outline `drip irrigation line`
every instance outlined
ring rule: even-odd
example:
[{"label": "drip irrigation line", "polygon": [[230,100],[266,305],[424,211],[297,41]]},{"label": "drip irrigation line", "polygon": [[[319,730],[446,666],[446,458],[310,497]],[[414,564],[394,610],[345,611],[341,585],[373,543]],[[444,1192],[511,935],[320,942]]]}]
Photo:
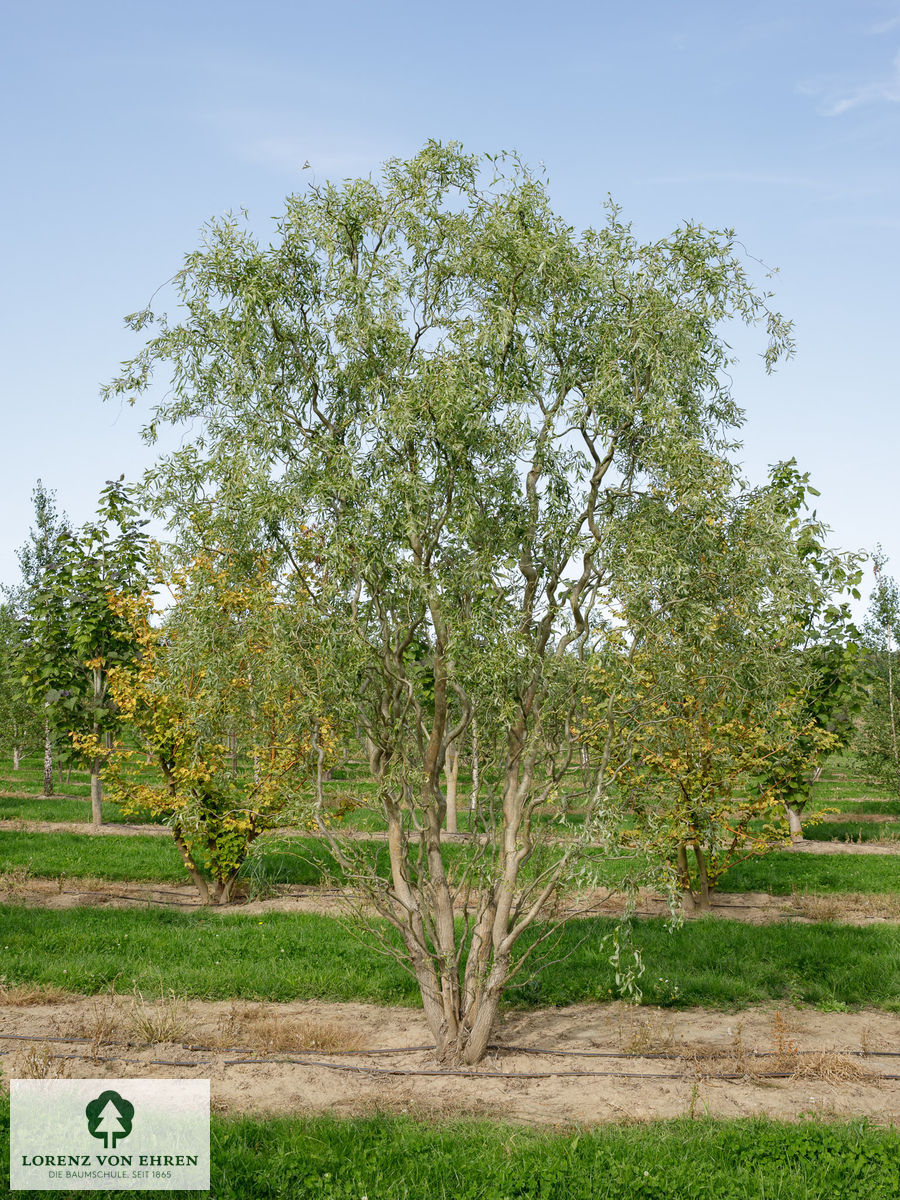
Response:
[{"label": "drip irrigation line", "polygon": [[[683,1055],[670,1052],[645,1052],[577,1051],[524,1046],[513,1044],[490,1044],[487,1049],[528,1054],[538,1054],[552,1056],[617,1058],[664,1059],[677,1060],[683,1058]],[[833,1053],[845,1056],[877,1057],[900,1057],[900,1051],[850,1050],[835,1050],[829,1047],[827,1050],[807,1049],[794,1051],[799,1055],[813,1055],[823,1053]],[[744,1051],[745,1057],[779,1057],[780,1051],[755,1051]],[[717,1052],[726,1048],[712,1046],[707,1048],[711,1052]]]},{"label": "drip irrigation line", "polygon": [[[211,1060],[196,1060],[192,1061],[178,1060],[148,1060],[136,1058],[117,1056],[104,1056],[88,1054],[69,1053],[71,1054],[54,1054],[49,1057],[53,1059],[65,1060],[80,1059],[95,1062],[120,1063],[132,1063],[144,1065],[164,1065],[190,1068],[215,1065]],[[1,1048],[0,1055],[6,1055],[12,1053],[11,1049]]]},{"label": "drip irrigation line", "polygon": [[[518,1080],[566,1077],[608,1077],[642,1079],[648,1078],[678,1080],[696,1078],[697,1072],[686,1073],[566,1070],[537,1072],[507,1072],[455,1069],[419,1069],[368,1067],[298,1058],[268,1058],[264,1060],[254,1059],[234,1059],[225,1061],[224,1066],[260,1064],[258,1063],[297,1065],[347,1072],[400,1076],[422,1076],[441,1077],[460,1076],[480,1079],[493,1078]],[[783,1071],[754,1074],[751,1079],[770,1078],[795,1078],[797,1072]],[[743,1080],[748,1079],[748,1072],[709,1074],[708,1079]],[[899,1080],[900,1074],[875,1076],[880,1081]]]},{"label": "drip irrigation line", "polygon": [[[682,1061],[685,1055],[671,1052],[656,1052],[636,1053],[595,1050],[580,1051],[506,1044],[492,1043],[486,1048],[493,1051],[547,1056]],[[413,1045],[385,1048],[334,1050],[317,1050],[316,1054],[340,1056],[386,1055],[434,1051],[435,1045]],[[803,1049],[792,1052],[799,1056],[833,1053],[846,1057],[900,1057],[900,1051],[874,1050],[838,1050],[828,1049]],[[0,1034],[0,1039],[9,1040],[91,1044],[95,1040],[89,1037],[12,1034]],[[235,1054],[253,1054],[253,1048],[240,1046],[220,1047],[205,1045],[189,1045],[182,1043],[182,1047],[189,1052]],[[745,1057],[758,1058],[781,1057],[778,1051],[754,1051],[744,1051]],[[134,1046],[138,1043],[104,1040],[102,1044],[108,1046]],[[708,1047],[709,1052],[724,1051],[725,1047]],[[156,1043],[141,1043],[150,1047]],[[259,1051],[259,1055],[265,1055],[266,1051]]]},{"label": "drip irrigation line", "polygon": [[148,1060],[115,1056],[101,1056],[89,1054],[54,1054],[52,1058],[65,1060],[76,1059],[85,1059],[98,1062],[125,1063],[135,1063],[143,1065],[161,1065],[191,1068],[214,1065],[211,1060],[196,1060],[192,1061],[176,1060]]}]

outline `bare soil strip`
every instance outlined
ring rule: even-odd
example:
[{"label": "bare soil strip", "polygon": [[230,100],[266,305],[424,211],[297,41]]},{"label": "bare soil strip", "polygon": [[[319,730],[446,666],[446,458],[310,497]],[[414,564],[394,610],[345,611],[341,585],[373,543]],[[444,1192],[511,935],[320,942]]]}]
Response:
[{"label": "bare soil strip", "polygon": [[792,845],[779,848],[799,853],[820,854],[848,853],[853,854],[900,854],[900,844],[897,840],[879,841],[872,841],[864,843],[837,841],[800,840]]},{"label": "bare soil strip", "polygon": [[[90,823],[74,822],[31,821],[19,819],[0,819],[0,831],[6,830],[20,832],[66,832],[76,834],[92,834],[104,836],[131,835],[171,836],[170,830],[164,826],[149,824],[105,824],[95,828]],[[833,841],[827,842],[799,840],[792,845],[775,843],[773,848],[798,852],[824,854],[833,853],[900,854],[900,841],[893,839],[885,841],[873,841],[865,843]],[[376,831],[345,831],[344,836],[359,840],[386,841],[387,833]],[[289,837],[321,837],[318,832],[284,828],[275,830],[266,836]],[[467,834],[445,835],[446,840],[464,842],[469,839]],[[874,817],[870,819],[885,822],[887,818]],[[848,814],[839,814],[845,821]],[[855,822],[864,818],[851,818]]]},{"label": "bare soil strip", "polygon": [[[24,871],[0,874],[0,902],[52,909],[83,907],[120,908],[167,907],[190,912],[202,906],[193,886],[157,885],[140,882],[69,878],[59,880],[31,878]],[[900,920],[900,895],[856,893],[825,895],[797,893],[791,896],[776,896],[762,892],[734,893],[714,893],[710,915],[756,924],[790,921],[805,923],[824,920],[853,925],[877,924]],[[253,899],[237,898],[234,903],[206,909],[213,914],[311,913],[339,917],[354,911],[344,890],[300,885],[278,885],[268,897]],[[616,915],[623,911],[626,899],[620,894],[600,890],[575,894],[566,905],[570,915]],[[669,911],[662,897],[644,889],[639,894],[637,915],[642,917],[667,916]],[[704,913],[689,913],[687,919],[704,919]]]},{"label": "bare soil strip", "polygon": [[171,832],[167,827],[153,824],[106,824],[96,827],[88,822],[35,821],[20,819],[2,819],[0,823],[0,829],[18,832],[44,832],[53,833],[58,832],[78,834],[90,834],[106,836],[145,835],[171,837]]},{"label": "bare soil strip", "polygon": [[210,1077],[214,1107],[220,1111],[283,1113],[400,1111],[430,1117],[480,1115],[539,1125],[565,1125],[705,1115],[734,1117],[764,1114],[777,1118],[864,1116],[883,1123],[900,1121],[900,1080],[887,1077],[900,1074],[900,1017],[875,1011],[839,1015],[806,1009],[758,1007],[731,1014],[701,1009],[678,1012],[631,1008],[622,1004],[578,1006],[508,1016],[501,1022],[496,1046],[479,1067],[452,1075],[434,1061],[423,1016],[416,1010],[357,1004],[259,1004],[166,1000],[151,1004],[132,996],[62,997],[48,1004],[35,992],[0,999],[0,1060],[8,1077]]}]

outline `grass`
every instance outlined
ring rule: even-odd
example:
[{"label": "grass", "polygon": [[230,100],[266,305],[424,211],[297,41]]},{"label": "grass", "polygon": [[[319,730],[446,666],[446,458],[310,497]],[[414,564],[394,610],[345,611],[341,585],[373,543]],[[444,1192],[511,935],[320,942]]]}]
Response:
[{"label": "grass", "polygon": [[[589,1129],[538,1130],[472,1119],[440,1123],[381,1111],[365,1118],[343,1119],[328,1116],[270,1118],[213,1116],[211,1124],[211,1196],[224,1200],[486,1200],[708,1200],[835,1200],[895,1200],[900,1191],[900,1135],[894,1128],[879,1128],[864,1121],[831,1123],[808,1119],[795,1124],[756,1118],[729,1122],[706,1119],[601,1126]],[[0,1100],[0,1169],[8,1178],[9,1102]],[[98,1200],[110,1200],[121,1192],[93,1191]],[[186,1200],[197,1192],[167,1192],[170,1197]],[[50,1198],[82,1193],[44,1192]]]},{"label": "grass", "polygon": [[729,869],[719,882],[719,890],[725,892],[759,891],[779,895],[790,895],[795,889],[824,894],[857,892],[884,893],[900,892],[900,855],[803,854],[786,851],[772,851],[760,858],[748,860]]},{"label": "grass", "polygon": [[813,801],[807,810],[808,814],[813,815],[822,808],[840,813],[865,814],[875,814],[883,816],[900,816],[900,801],[896,800],[872,799],[868,798],[860,801],[842,800],[824,801],[820,803]]},{"label": "grass", "polygon": [[[4,795],[0,792],[0,820],[48,821],[57,822],[91,822],[91,806],[89,796],[85,798],[69,796],[44,797],[40,796],[28,797]],[[144,812],[125,814],[118,804],[104,800],[102,807],[103,822],[111,824],[130,823],[154,823],[157,819],[152,814]]]},{"label": "grass", "polygon": [[94,836],[64,833],[34,833],[3,830],[0,834],[0,871],[26,870],[32,876],[46,878],[67,877],[94,877],[111,881],[128,880],[186,883],[189,879],[174,842],[165,837],[141,835]]},{"label": "grass", "polygon": [[836,780],[824,780],[812,785],[812,802],[828,802],[850,798],[883,799],[896,798],[896,792],[883,784],[871,781],[857,775],[853,777]]},{"label": "grass", "polygon": [[819,841],[849,841],[862,843],[876,841],[897,841],[900,837],[900,822],[870,822],[834,821],[811,826],[804,831],[805,839]]},{"label": "grass", "polygon": [[[114,881],[133,880],[184,883],[190,882],[174,843],[165,837],[142,834],[105,836],[59,832],[37,832],[0,830],[0,871],[26,870],[33,878],[90,877]],[[262,839],[242,869],[242,876],[255,891],[270,884],[299,884],[311,887],[342,875],[326,844],[321,838],[299,836],[288,838],[277,837]],[[628,860],[611,860],[603,865],[603,878],[612,883],[619,882],[632,867]],[[380,873],[387,875],[389,868],[389,852],[386,842],[369,843]],[[451,843],[444,848],[445,863],[457,863],[468,851],[464,843]],[[555,853],[552,847],[538,852],[522,876],[540,870],[545,855]]]},{"label": "grass", "polygon": [[[89,877],[112,881],[146,881],[186,884],[190,881],[174,842],[167,837],[144,835],[101,836],[60,832],[40,833],[0,830],[0,871],[26,870],[30,876],[42,878]],[[289,849],[277,849],[251,859],[244,867],[244,875],[255,884],[284,883],[311,885],[320,884],[335,864],[324,843],[320,839],[296,838]]]},{"label": "grass", "polygon": [[[100,836],[60,833],[0,832],[0,871],[25,870],[36,878],[91,877],[115,881],[129,880],[185,883],[189,881],[174,844],[166,837],[143,835]],[[803,855],[785,851],[772,851],[762,858],[749,860],[730,869],[722,879],[719,890],[732,892],[763,891],[787,896],[797,889],[826,894],[846,892],[900,893],[900,855]],[[277,883],[313,886],[322,882],[336,866],[323,840],[299,837],[260,843],[260,851],[245,864],[242,875],[254,890]],[[603,875],[613,885],[629,870],[627,861],[610,861],[604,865]],[[387,870],[387,846],[381,842],[376,850],[382,869]],[[464,844],[447,847],[448,859],[456,858],[466,852]]]},{"label": "grass", "polygon": [[[217,915],[207,912],[181,913],[168,910],[41,909],[0,905],[0,956],[7,985],[43,985],[92,994],[108,989],[176,992],[179,996],[210,999],[367,1001],[419,1006],[414,979],[390,957],[375,950],[371,934],[326,916],[311,914]],[[637,922],[633,935],[646,969],[641,981],[644,1003],[675,1007],[702,1005],[728,1008],[757,1003],[790,1001],[834,1008],[869,1005],[900,1011],[900,928],[891,924],[861,927],[826,924],[753,926],[711,917],[670,932],[660,918]],[[597,918],[570,921],[549,957],[553,961],[533,978],[513,982],[506,996],[512,1007],[558,1006],[611,999],[617,994],[608,938],[616,927],[614,920]]]}]

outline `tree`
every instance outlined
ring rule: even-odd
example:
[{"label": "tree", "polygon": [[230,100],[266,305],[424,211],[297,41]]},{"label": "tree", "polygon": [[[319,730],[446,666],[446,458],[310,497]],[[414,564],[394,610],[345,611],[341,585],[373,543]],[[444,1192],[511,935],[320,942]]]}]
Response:
[{"label": "tree", "polygon": [[602,748],[610,766],[607,802],[634,826],[638,845],[653,846],[671,861],[686,909],[707,908],[718,879],[735,862],[766,851],[781,836],[782,794],[774,782],[773,764],[791,760],[799,771],[837,740],[804,712],[809,663],[799,651],[805,635],[804,613],[822,601],[817,575],[797,552],[794,531],[784,514],[777,467],[767,488],[735,491],[730,474],[711,464],[701,472],[694,497],[671,497],[660,491],[653,504],[643,503],[624,527],[614,588],[620,625],[618,650],[602,657],[593,719],[585,724],[584,735]]},{"label": "tree", "polygon": [[14,604],[21,626],[21,636],[18,640],[18,666],[26,700],[43,718],[44,748],[44,796],[53,794],[53,751],[56,732],[55,685],[60,665],[68,661],[71,651],[65,607],[65,595],[55,585],[63,554],[63,544],[70,531],[66,517],[57,513],[53,496],[38,479],[33,495],[35,518],[28,540],[18,554],[23,583],[14,594]]},{"label": "tree", "polygon": [[806,595],[797,597],[795,619],[799,634],[796,652],[802,657],[802,684],[793,695],[799,734],[768,757],[758,776],[760,788],[779,796],[785,808],[792,840],[803,838],[802,815],[823,768],[825,756],[849,744],[853,729],[853,717],[862,702],[859,635],[850,611],[849,596],[858,600],[863,554],[836,551],[825,544],[829,530],[809,508],[809,497],[820,494],[809,482],[809,473],[801,473],[794,459],[773,466],[770,479],[778,508],[786,522],[795,553],[811,585]]},{"label": "tree", "polygon": [[54,585],[67,610],[68,633],[72,649],[67,678],[60,676],[61,686],[50,693],[75,748],[89,770],[93,826],[102,825],[102,792],[101,771],[106,755],[100,752],[100,738],[108,749],[119,724],[117,708],[108,695],[108,671],[132,658],[134,647],[129,626],[122,619],[119,602],[140,594],[146,583],[147,539],[138,507],[123,477],[107,483],[102,491],[97,519],[63,540],[63,560]]},{"label": "tree", "polygon": [[22,667],[22,622],[12,600],[0,605],[0,736],[11,749],[14,771],[19,769],[21,758],[42,743],[44,730],[39,711],[30,703],[21,679]]},{"label": "tree", "polygon": [[[203,505],[241,506],[265,522],[289,553],[298,527],[316,530],[322,581],[309,592],[327,631],[322,710],[356,714],[373,749],[369,760],[388,839],[389,873],[361,863],[355,844],[328,825],[319,770],[316,819],[342,865],[396,932],[402,958],[417,979],[439,1057],[476,1063],[486,1051],[504,987],[533,959],[542,911],[574,874],[585,840],[540,848],[543,814],[557,803],[575,748],[570,722],[585,687],[586,649],[604,637],[611,529],[653,486],[686,487],[698,454],[724,453],[726,429],[741,420],[724,374],[731,358],[718,326],[729,317],[767,325],[769,366],[790,346],[788,328],[748,279],[731,235],[686,224],[667,239],[642,246],[612,208],[604,227],[577,235],[550,207],[545,185],[516,159],[480,159],[432,142],[411,160],[388,162],[382,181],[354,180],[289,197],[273,243],[265,248],[231,216],[212,224],[175,279],[184,318],[173,323],[146,310],[131,317],[134,329],[157,329],[107,394],[135,398],[161,366],[172,373],[172,393],[155,408],[146,435],[165,422],[194,422],[203,433],[157,465],[151,480],[156,504],[181,530]],[[449,856],[442,838],[447,805],[442,783],[446,754],[477,722],[481,836],[466,855]]]},{"label": "tree", "polygon": [[[309,670],[316,667],[306,636],[307,653],[288,652],[287,643],[296,639],[304,607],[289,579],[279,584],[265,555],[248,562],[221,546],[199,553],[171,585],[173,604],[163,613],[155,613],[150,594],[111,597],[114,616],[128,625],[134,653],[108,671],[109,693],[128,737],[107,760],[106,776],[111,793],[125,808],[165,817],[186,867],[204,903],[223,904],[231,901],[236,878],[255,840],[268,829],[302,817],[300,795],[311,774],[314,734],[327,757],[330,753],[329,723],[310,711]],[[102,760],[104,752],[96,733],[82,745],[84,753]],[[147,758],[159,772],[158,782],[147,782]],[[246,747],[243,769],[238,770],[236,747]]]},{"label": "tree", "polygon": [[894,579],[884,572],[887,559],[879,546],[873,556],[876,581],[870,597],[863,633],[865,650],[865,668],[867,692],[862,708],[856,740],[856,750],[861,763],[870,774],[882,780],[900,796],[900,672],[897,668],[897,630],[900,623],[900,592]]}]

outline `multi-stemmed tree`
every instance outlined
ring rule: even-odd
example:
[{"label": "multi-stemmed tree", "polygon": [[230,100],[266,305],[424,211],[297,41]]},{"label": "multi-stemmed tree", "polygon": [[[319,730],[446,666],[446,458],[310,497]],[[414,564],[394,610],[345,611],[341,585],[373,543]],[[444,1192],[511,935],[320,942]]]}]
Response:
[{"label": "multi-stemmed tree", "polygon": [[[387,163],[382,180],[360,179],[290,197],[273,242],[263,246],[232,217],[214,222],[175,279],[182,312],[174,322],[146,311],[131,318],[134,329],[157,328],[109,392],[133,399],[159,369],[172,372],[172,390],[153,412],[147,435],[164,422],[186,422],[199,433],[151,474],[157,506],[183,527],[200,505],[237,506],[258,516],[290,557],[301,528],[315,530],[317,571],[307,599],[322,617],[320,707],[363,727],[389,848],[390,870],[383,875],[326,822],[320,770],[316,813],[335,854],[399,937],[404,961],[415,974],[440,1058],[477,1062],[486,1050],[504,988],[533,952],[534,927],[597,829],[588,817],[584,839],[542,847],[542,814],[554,806],[581,751],[572,726],[586,688],[589,652],[606,638],[610,578],[619,523],[661,488],[674,498],[695,487],[697,455],[716,459],[741,416],[727,388],[729,350],[718,329],[728,317],[767,325],[769,366],[789,345],[787,328],[746,276],[732,237],[688,224],[664,240],[642,245],[613,209],[602,227],[578,235],[551,209],[544,183],[517,161],[482,160],[431,142],[411,160]],[[469,854],[447,854],[443,776],[448,749],[465,741],[477,724],[481,834]],[[655,553],[666,555],[666,525],[660,527]],[[579,786],[592,793],[600,762]]]}]

